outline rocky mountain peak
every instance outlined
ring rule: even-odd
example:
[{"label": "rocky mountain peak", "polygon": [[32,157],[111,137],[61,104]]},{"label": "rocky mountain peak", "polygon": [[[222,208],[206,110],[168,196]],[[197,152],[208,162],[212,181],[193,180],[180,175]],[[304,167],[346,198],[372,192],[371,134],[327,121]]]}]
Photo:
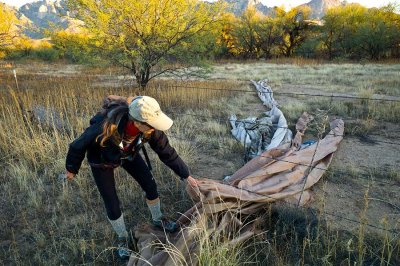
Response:
[{"label": "rocky mountain peak", "polygon": [[20,7],[19,10],[20,16],[26,17],[29,20],[31,27],[25,31],[28,36],[34,38],[43,38],[43,29],[48,29],[53,24],[61,27],[65,29],[69,27],[73,24],[76,24],[74,19],[69,16],[70,15],[66,4],[64,0],[38,0],[38,1],[26,4]]},{"label": "rocky mountain peak", "polygon": [[318,19],[322,18],[324,15],[327,9],[332,8],[330,7],[335,7],[343,5],[345,3],[341,0],[311,0],[311,1],[303,5],[310,7],[311,9],[311,18]]},{"label": "rocky mountain peak", "polygon": [[233,13],[238,16],[242,14],[247,8],[251,7],[255,7],[257,10],[266,15],[272,10],[266,6],[262,4],[260,0],[225,0],[225,1],[228,5],[228,11]]}]

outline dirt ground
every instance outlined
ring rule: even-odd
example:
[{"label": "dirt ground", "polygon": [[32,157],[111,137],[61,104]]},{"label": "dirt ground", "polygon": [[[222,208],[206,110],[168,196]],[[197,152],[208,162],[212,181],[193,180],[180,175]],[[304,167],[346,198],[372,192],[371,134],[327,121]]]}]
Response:
[{"label": "dirt ground", "polygon": [[[400,195],[399,191],[400,179],[388,179],[389,171],[393,173],[398,173],[400,169],[400,157],[398,154],[400,145],[389,144],[380,142],[375,144],[372,144],[353,137],[345,138],[340,145],[340,146],[330,167],[334,171],[337,169],[344,169],[344,173],[323,177],[320,183],[314,189],[316,195],[320,197],[323,193],[326,197],[326,211],[330,213],[350,219],[358,221],[364,208],[368,203],[368,208],[365,215],[367,223],[383,227],[384,218],[387,218],[388,225],[387,228],[400,230]],[[338,228],[345,228],[352,231],[357,229],[359,225],[331,215],[333,225]],[[387,138],[383,136],[374,136],[375,140],[393,142],[393,138]],[[359,175],[345,174],[350,171],[359,172]],[[374,231],[377,228],[368,227],[365,229]]]}]

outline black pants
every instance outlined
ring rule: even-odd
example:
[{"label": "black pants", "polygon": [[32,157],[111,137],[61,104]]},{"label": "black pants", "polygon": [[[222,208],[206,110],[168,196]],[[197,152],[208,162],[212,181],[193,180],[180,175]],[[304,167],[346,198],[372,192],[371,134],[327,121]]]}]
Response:
[{"label": "black pants", "polygon": [[[119,218],[122,213],[120,207],[120,202],[117,195],[116,190],[114,174],[114,169],[110,168],[100,168],[91,166],[91,167],[95,182],[102,197],[104,202],[107,213],[108,218],[111,220],[115,220]],[[147,165],[141,156],[138,153],[133,160],[129,161],[125,160],[121,165],[139,184],[143,190],[146,194],[146,199],[153,200],[158,198],[157,186],[153,177]]]}]

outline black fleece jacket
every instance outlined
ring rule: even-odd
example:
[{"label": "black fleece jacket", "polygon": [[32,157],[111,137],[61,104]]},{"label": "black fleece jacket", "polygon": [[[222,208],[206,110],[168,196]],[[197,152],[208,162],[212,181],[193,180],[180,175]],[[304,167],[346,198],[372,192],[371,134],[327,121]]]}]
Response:
[{"label": "black fleece jacket", "polygon": [[[70,144],[66,160],[66,169],[72,173],[77,174],[80,168],[86,152],[87,152],[87,158],[89,163],[98,164],[106,164],[121,165],[121,149],[111,139],[107,140],[104,147],[100,146],[101,138],[96,139],[102,133],[105,116],[106,115],[98,113],[90,120],[90,126],[75,140]],[[161,161],[171,169],[182,179],[186,179],[189,175],[189,170],[187,166],[179,156],[173,147],[170,146],[168,139],[164,132],[155,129],[148,141],[150,146],[158,155]],[[121,120],[118,127],[118,131],[122,135],[126,124],[128,120],[128,116],[126,114]]]}]

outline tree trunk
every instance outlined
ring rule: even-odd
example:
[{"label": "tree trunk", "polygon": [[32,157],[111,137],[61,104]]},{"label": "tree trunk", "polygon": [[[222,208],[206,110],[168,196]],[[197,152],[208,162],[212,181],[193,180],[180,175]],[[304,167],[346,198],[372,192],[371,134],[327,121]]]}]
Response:
[{"label": "tree trunk", "polygon": [[140,89],[145,89],[150,79],[150,67],[146,68],[148,69],[141,70],[138,72],[134,73],[135,77],[136,77],[136,81]]},{"label": "tree trunk", "polygon": [[150,79],[150,73],[151,67],[149,66],[148,65],[145,69],[141,68],[137,69],[137,68],[134,62],[131,62],[131,70],[134,75],[136,79],[136,83],[137,83],[140,89],[145,89]]}]

